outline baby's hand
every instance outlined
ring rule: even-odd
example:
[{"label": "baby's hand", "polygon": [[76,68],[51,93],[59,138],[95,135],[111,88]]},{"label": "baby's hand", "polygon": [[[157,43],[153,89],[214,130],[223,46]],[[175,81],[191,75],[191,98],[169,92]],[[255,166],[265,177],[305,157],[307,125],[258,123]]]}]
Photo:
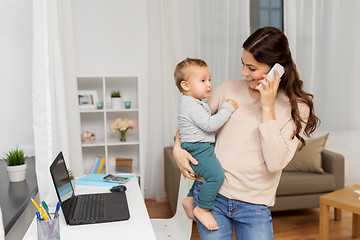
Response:
[{"label": "baby's hand", "polygon": [[235,100],[231,99],[224,99],[223,102],[225,103],[226,102],[231,104],[235,109],[235,110],[240,106],[238,104]]}]

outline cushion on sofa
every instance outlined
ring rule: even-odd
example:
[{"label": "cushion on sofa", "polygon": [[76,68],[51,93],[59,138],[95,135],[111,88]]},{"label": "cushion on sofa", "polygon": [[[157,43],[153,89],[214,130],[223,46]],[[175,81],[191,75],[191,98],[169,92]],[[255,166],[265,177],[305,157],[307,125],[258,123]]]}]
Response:
[{"label": "cushion on sofa", "polygon": [[318,138],[306,140],[306,144],[302,150],[295,153],[293,158],[290,162],[284,169],[284,171],[301,172],[306,172],[325,173],[321,165],[322,160],[321,153],[323,150],[329,134],[327,134]]},{"label": "cushion on sofa", "polygon": [[298,195],[307,194],[322,193],[329,192],[335,190],[335,175],[328,173],[318,174],[302,172],[283,172],[280,181],[277,191],[276,195],[279,196]]}]

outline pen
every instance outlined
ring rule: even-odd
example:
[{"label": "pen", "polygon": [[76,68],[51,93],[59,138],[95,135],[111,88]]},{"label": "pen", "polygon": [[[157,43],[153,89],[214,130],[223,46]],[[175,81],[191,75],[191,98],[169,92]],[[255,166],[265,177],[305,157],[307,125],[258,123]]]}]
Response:
[{"label": "pen", "polygon": [[49,218],[50,219],[51,219],[50,212],[49,214],[49,209],[45,201],[42,201],[42,205],[46,212]]},{"label": "pen", "polygon": [[40,213],[41,210],[37,204],[36,204],[35,200],[31,198],[31,200],[35,206],[38,210]]},{"label": "pen", "polygon": [[42,220],[43,220],[41,217],[40,212],[38,210],[36,213],[37,219],[41,221]]},{"label": "pen", "polygon": [[42,212],[46,217],[46,219],[43,217],[45,221],[46,220],[50,219],[49,218],[49,217],[46,213],[42,205],[40,205],[40,210],[41,208]]},{"label": "pen", "polygon": [[37,204],[34,199],[31,198],[31,200],[35,206],[41,214],[41,216],[42,216],[44,220],[48,220],[48,219],[44,211],[41,209],[40,208]]},{"label": "pen", "polygon": [[60,208],[61,203],[59,201],[56,206],[55,215],[54,213],[54,218],[56,218],[58,216],[58,212]]},{"label": "pen", "polygon": [[49,219],[48,218],[44,210],[43,209],[42,205],[40,208],[40,212],[42,217],[45,221]]}]

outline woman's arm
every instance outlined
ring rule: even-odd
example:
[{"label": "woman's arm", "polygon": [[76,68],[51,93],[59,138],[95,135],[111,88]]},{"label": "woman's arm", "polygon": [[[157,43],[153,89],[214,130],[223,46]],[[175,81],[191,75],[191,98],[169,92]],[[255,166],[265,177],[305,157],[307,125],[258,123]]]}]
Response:
[{"label": "woman's arm", "polygon": [[275,79],[272,79],[267,75],[262,76],[267,80],[260,80],[259,82],[263,84],[263,87],[257,86],[256,89],[260,92],[261,98],[260,96],[260,100],[262,111],[262,121],[263,123],[269,120],[276,120],[274,107],[279,85],[281,80],[277,71],[275,69]]},{"label": "woman's arm", "polygon": [[[182,149],[180,139],[179,132],[178,130],[175,137],[175,141],[173,149],[173,155],[180,170],[183,176],[190,179],[196,180],[196,175],[194,171],[190,166],[190,162],[196,165],[198,164],[197,160],[190,155],[186,150]],[[191,172],[193,176],[190,175]]]},{"label": "woman's arm", "polygon": [[[269,121],[260,124],[259,128],[261,140],[261,145],[263,154],[267,167],[270,172],[275,172],[280,170],[286,167],[293,157],[299,144],[299,140],[295,137],[291,138],[296,128],[294,121],[292,120],[290,110],[288,110],[288,120],[282,118],[283,120],[281,124],[279,121]],[[309,114],[309,107],[303,103],[298,104],[298,105],[301,118],[306,122],[308,118]],[[300,134],[301,136],[307,123],[302,123],[302,129]]]},{"label": "woman's arm", "polygon": [[[262,152],[268,169],[271,172],[276,172],[286,167],[286,166],[290,161],[295,153],[299,142],[297,138],[292,136],[296,128],[295,124],[291,117],[291,112],[286,113],[287,117],[282,116],[279,120],[275,115],[274,107],[280,81],[279,75],[275,71],[275,81],[266,75],[265,77],[268,81],[260,81],[266,87],[257,87],[261,95],[262,118],[262,122],[259,126],[261,141]],[[306,123],[309,116],[309,109],[307,105],[303,104],[298,104],[300,116]],[[306,124],[303,122],[302,127],[301,136]]]}]

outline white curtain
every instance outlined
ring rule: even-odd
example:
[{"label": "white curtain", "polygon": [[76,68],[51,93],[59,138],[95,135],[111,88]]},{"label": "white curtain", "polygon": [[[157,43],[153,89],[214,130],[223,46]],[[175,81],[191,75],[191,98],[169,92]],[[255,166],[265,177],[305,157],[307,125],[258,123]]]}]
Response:
[{"label": "white curtain", "polygon": [[51,187],[53,189],[52,183],[49,171],[49,166],[60,150],[65,154],[66,159],[68,159],[68,143],[65,104],[64,77],[62,58],[62,48],[63,46],[61,33],[62,29],[59,20],[59,16],[61,13],[61,1],[57,0],[33,0],[33,103],[33,120],[35,151],[36,168],[40,197],[44,199]]},{"label": "white curtain", "polygon": [[340,151],[346,156],[346,183],[355,182],[360,180],[358,172],[360,165],[357,160],[358,139],[360,138],[360,108],[358,104],[360,100],[360,83],[359,79],[360,53],[360,17],[358,13],[360,2],[356,0],[343,1],[339,0],[285,0],[284,7],[285,32],[289,38],[290,46],[294,55],[301,78],[304,82],[305,88],[314,95],[315,110],[322,122],[318,131],[330,133],[327,146]]},{"label": "white curtain", "polygon": [[249,5],[249,1],[237,1],[239,0],[225,1],[214,0],[210,1],[198,1],[199,6],[199,10],[196,14],[196,21],[198,25],[198,31],[196,32],[198,41],[197,47],[199,50],[200,57],[206,61],[211,70],[211,78],[213,89],[226,79],[235,78],[240,78],[242,67],[241,63],[242,51],[242,45],[250,33],[250,17],[249,13],[250,9]]},{"label": "white curtain", "polygon": [[174,83],[173,72],[177,63],[187,57],[204,59],[212,70],[212,79],[214,87],[224,80],[231,77],[240,77],[241,67],[242,43],[249,34],[249,0],[239,1],[235,0],[227,1],[201,1],[185,0],[181,1],[155,0],[148,4],[149,28],[149,64],[148,97],[147,106],[149,119],[146,126],[149,130],[146,161],[145,198],[155,199],[159,201],[165,199],[166,195],[164,187],[164,170],[163,147],[173,145],[173,138],[177,129],[177,116],[179,92]]}]

